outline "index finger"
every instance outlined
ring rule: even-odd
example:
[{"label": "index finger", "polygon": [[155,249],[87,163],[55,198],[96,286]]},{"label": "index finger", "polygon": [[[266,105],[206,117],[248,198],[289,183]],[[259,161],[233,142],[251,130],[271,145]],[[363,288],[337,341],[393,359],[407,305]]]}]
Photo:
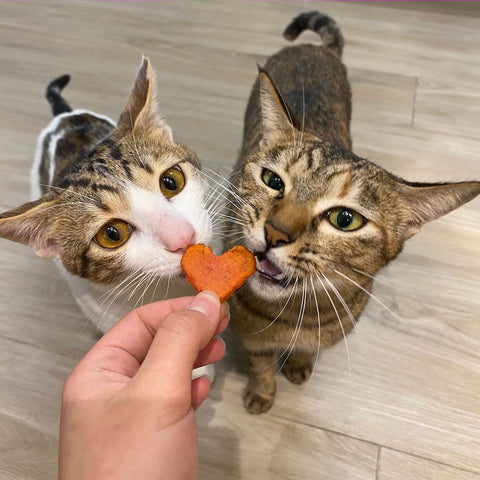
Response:
[{"label": "index finger", "polygon": [[174,298],[146,305],[132,311],[120,320],[108,331],[104,335],[96,344],[85,358],[87,360],[89,356],[98,354],[105,349],[114,348],[127,354],[133,357],[137,360],[138,364],[142,363],[150,347],[154,337],[164,318],[173,312],[185,309],[193,300],[193,296]]}]

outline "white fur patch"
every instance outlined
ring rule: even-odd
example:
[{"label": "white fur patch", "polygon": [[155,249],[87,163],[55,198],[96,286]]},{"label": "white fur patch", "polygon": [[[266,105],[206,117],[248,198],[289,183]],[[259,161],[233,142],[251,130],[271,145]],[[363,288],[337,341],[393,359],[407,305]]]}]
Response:
[{"label": "white fur patch", "polygon": [[[171,251],[170,240],[185,237],[184,247],[191,243],[207,243],[211,241],[212,230],[209,216],[205,209],[203,201],[203,186],[201,181],[189,178],[182,192],[168,201],[159,191],[153,191],[134,185],[128,185],[126,194],[130,207],[128,218],[124,219],[133,225],[135,229],[127,244],[126,259],[129,270],[149,272],[161,277],[175,276],[181,273],[180,262],[182,252],[182,242],[180,242],[177,251]],[[175,241],[173,245],[178,246]]]}]

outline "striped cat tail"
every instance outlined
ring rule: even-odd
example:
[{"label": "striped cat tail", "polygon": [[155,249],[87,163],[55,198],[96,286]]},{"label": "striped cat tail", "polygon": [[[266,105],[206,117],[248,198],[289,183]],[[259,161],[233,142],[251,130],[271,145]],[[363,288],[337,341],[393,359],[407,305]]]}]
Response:
[{"label": "striped cat tail", "polygon": [[64,75],[57,78],[51,82],[48,86],[46,90],[46,97],[51,106],[52,110],[53,116],[56,116],[62,113],[69,112],[73,111],[69,104],[65,101],[61,95],[63,88],[69,83],[70,79],[70,75]]},{"label": "striped cat tail", "polygon": [[344,40],[342,35],[340,29],[334,19],[327,15],[316,11],[302,13],[293,19],[291,23],[288,25],[283,34],[284,38],[290,41],[294,40],[305,30],[311,30],[319,34],[325,46],[332,49],[340,56],[342,55]]}]

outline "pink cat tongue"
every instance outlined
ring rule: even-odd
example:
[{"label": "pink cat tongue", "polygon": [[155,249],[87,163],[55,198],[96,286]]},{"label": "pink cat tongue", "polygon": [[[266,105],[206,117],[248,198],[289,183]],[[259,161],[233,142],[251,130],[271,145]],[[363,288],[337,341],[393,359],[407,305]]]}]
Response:
[{"label": "pink cat tongue", "polygon": [[260,261],[257,260],[257,266],[259,271],[268,275],[272,277],[276,277],[282,273],[276,266],[267,259],[264,259]]}]

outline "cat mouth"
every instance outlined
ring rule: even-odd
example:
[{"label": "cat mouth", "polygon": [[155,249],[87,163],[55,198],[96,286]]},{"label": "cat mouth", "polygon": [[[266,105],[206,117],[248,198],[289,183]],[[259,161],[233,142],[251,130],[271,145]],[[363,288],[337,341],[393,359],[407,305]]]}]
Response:
[{"label": "cat mouth", "polygon": [[256,270],[263,276],[280,284],[284,278],[284,274],[272,261],[268,259],[265,252],[255,252],[256,266]]}]

